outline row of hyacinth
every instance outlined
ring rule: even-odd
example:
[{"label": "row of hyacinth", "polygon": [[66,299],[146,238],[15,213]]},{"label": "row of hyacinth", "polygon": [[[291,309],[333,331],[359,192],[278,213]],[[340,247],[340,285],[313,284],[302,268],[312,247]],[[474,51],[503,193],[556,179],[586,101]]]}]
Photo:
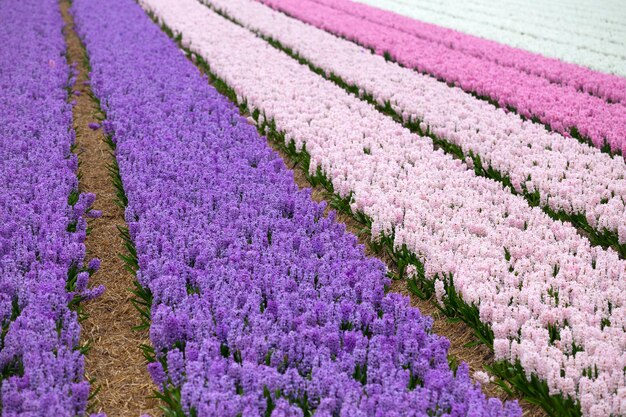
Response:
[{"label": "row of hyacinth", "polygon": [[[441,44],[455,50],[508,67],[512,67],[527,73],[546,78],[551,82],[562,85],[567,85],[597,96],[609,101],[620,102],[626,102],[626,80],[618,76],[603,73],[524,50],[527,48],[517,49],[504,44],[463,33],[448,28],[426,23],[409,3],[403,2],[401,6],[397,3],[393,4],[382,0],[362,0],[362,2],[388,9],[393,12],[378,10],[370,17],[381,23],[409,33],[420,38]],[[348,6],[352,11],[367,18],[372,13],[370,7],[364,6],[359,8],[358,3],[343,3],[337,3],[338,8]],[[532,8],[524,5],[525,12],[533,12]],[[603,31],[602,34],[615,35],[615,32]],[[326,4],[330,3],[325,0],[318,0]],[[518,18],[525,17],[520,14]],[[579,23],[578,28],[583,28]]]},{"label": "row of hyacinth", "polygon": [[434,281],[439,300],[445,304],[447,296],[443,289],[452,287],[469,304],[476,304],[481,320],[493,329],[493,345],[497,359],[520,363],[528,377],[533,374],[547,383],[551,394],[559,393],[579,400],[584,414],[594,416],[626,413],[622,398],[626,383],[623,370],[626,365],[626,332],[624,322],[626,307],[626,265],[615,252],[593,247],[570,225],[554,221],[537,208],[531,208],[523,198],[513,195],[494,181],[476,176],[465,164],[433,148],[430,139],[414,135],[367,104],[316,74],[245,29],[219,16],[195,0],[183,0],[173,3],[162,0],[143,0],[143,5],[182,38],[181,42],[205,60],[215,74],[234,90],[241,101],[245,100],[261,125],[282,132],[285,142],[295,141],[296,149],[302,150],[304,144],[310,157],[310,174],[321,170],[332,182],[334,191],[342,197],[352,199],[352,212],[361,212],[371,220],[372,236],[382,234],[392,238],[396,249],[405,248],[424,262],[424,275]]},{"label": "row of hyacinth", "polygon": [[466,364],[452,372],[447,361],[448,340],[431,333],[431,319],[422,316],[402,296],[384,292],[388,282],[382,262],[366,257],[354,236],[345,232],[345,227],[324,216],[324,205],[312,202],[309,191],[299,191],[290,172],[275,152],[227,99],[216,92],[170,40],[132,0],[112,0],[105,9],[97,0],[75,0],[73,13],[91,59],[93,89],[108,116],[104,126],[116,144],[116,156],[128,201],[126,219],[139,262],[138,281],[152,296],[150,337],[156,356],[148,371],[167,398],[181,398],[168,404],[186,415],[208,416],[263,415],[289,416],[318,415],[463,415],[520,416],[518,405],[488,398],[470,381]]},{"label": "row of hyacinth", "polygon": [[[556,212],[564,212],[600,235],[610,232],[611,238],[597,240],[603,244],[626,247],[626,170],[623,157],[611,157],[595,148],[547,131],[541,126],[504,111],[424,75],[401,67],[350,42],[280,13],[252,0],[204,0],[207,4],[254,31],[281,44],[324,72],[341,78],[345,84],[358,87],[361,95],[369,95],[381,106],[387,106],[406,122],[417,126],[419,131],[432,134],[460,147],[463,154],[478,156],[476,164],[481,174],[489,175],[489,168],[496,170],[496,176],[504,176],[516,191],[536,200],[542,206]],[[468,158],[468,163],[474,163],[474,158]]]},{"label": "row of hyacinth", "polygon": [[626,103],[609,104],[603,99],[578,90],[571,86],[554,84],[545,78],[524,72],[513,67],[507,67],[419,37],[405,30],[399,30],[385,22],[378,22],[376,16],[379,10],[369,7],[369,15],[363,16],[363,5],[359,5],[359,12],[353,11],[353,4],[347,0],[337,0],[331,5],[320,4],[319,0],[258,0],[306,22],[356,42],[407,67],[412,68],[459,87],[466,91],[487,99],[506,109],[514,109],[519,115],[546,124],[553,130],[563,134],[591,140],[595,146],[617,152],[626,151]]},{"label": "row of hyacinth", "polygon": [[96,259],[84,266],[86,227],[85,213],[93,217],[99,213],[89,210],[95,195],[78,193],[77,158],[71,151],[75,136],[72,126],[72,107],[67,94],[74,76],[64,57],[65,45],[62,33],[63,23],[57,1],[5,0],[0,8],[0,133],[0,264],[0,319],[2,323],[0,354],[1,409],[3,416],[81,416],[85,413],[90,387],[84,376],[84,359],[79,347],[80,328],[76,308],[79,301],[99,295],[103,288],[87,289],[88,276],[98,268],[99,263]]},{"label": "row of hyacinth", "polygon": [[[576,13],[576,7],[585,1],[575,0],[569,1],[566,6],[538,1],[506,1],[496,4],[483,0],[469,3],[461,0],[452,0],[441,4],[422,0],[356,0],[362,3],[399,13],[419,20],[479,37],[484,39],[493,41],[538,54],[519,54],[520,50],[516,51],[518,56],[532,56],[536,62],[551,62],[550,68],[559,69],[555,59],[541,59],[541,56],[551,57],[619,76],[626,76],[626,50],[624,42],[626,31],[624,27],[626,16],[611,9],[610,1],[603,2],[601,7],[589,4],[592,10]],[[575,65],[563,63],[562,68],[576,68]],[[502,51],[515,51],[510,46]],[[623,9],[623,5],[617,5],[618,10]]]}]

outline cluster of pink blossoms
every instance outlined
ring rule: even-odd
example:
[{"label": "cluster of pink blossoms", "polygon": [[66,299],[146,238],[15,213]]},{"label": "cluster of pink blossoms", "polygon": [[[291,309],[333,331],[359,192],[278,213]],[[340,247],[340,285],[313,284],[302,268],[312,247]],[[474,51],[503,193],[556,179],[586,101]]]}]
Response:
[{"label": "cluster of pink blossoms", "polygon": [[447,83],[453,84],[467,91],[489,99],[504,108],[514,108],[517,113],[529,119],[535,118],[563,135],[570,135],[574,130],[600,148],[606,144],[614,151],[626,151],[626,105],[619,103],[610,104],[601,98],[590,95],[571,86],[555,84],[543,77],[527,73],[521,70],[477,57],[416,36],[410,33],[379,23],[372,17],[364,17],[352,12],[348,12],[324,5],[312,0],[261,0],[266,4],[283,11],[301,20],[335,34],[349,39],[374,50],[381,55],[385,54],[405,66],[430,75]]},{"label": "cluster of pink blossoms", "polygon": [[253,30],[278,41],[329,74],[334,74],[372,96],[382,106],[386,101],[407,121],[421,121],[422,131],[429,131],[441,138],[460,146],[466,155],[470,152],[480,157],[483,163],[508,176],[517,191],[540,192],[542,206],[572,214],[585,214],[589,224],[601,232],[608,230],[618,235],[621,244],[626,243],[626,225],[623,221],[626,216],[626,167],[623,158],[610,156],[593,147],[576,142],[559,134],[548,132],[545,128],[477,99],[456,88],[451,88],[429,77],[401,67],[352,43],[268,8],[252,0],[205,0],[209,4]]}]

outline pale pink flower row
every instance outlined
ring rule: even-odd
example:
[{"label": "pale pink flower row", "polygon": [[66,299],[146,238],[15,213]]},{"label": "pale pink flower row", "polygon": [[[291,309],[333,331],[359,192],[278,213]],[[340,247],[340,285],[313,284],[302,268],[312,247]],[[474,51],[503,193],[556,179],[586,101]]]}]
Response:
[{"label": "pale pink flower row", "polygon": [[[373,219],[373,234],[395,230],[397,246],[404,244],[424,260],[428,277],[453,273],[456,289],[467,302],[479,305],[481,318],[493,328],[497,359],[519,360],[527,373],[534,373],[546,381],[553,393],[561,392],[578,398],[586,415],[626,414],[626,385],[623,369],[626,364],[626,265],[614,253],[593,247],[570,226],[553,221],[537,208],[531,209],[524,200],[503,189],[498,183],[474,175],[465,164],[433,148],[430,139],[417,136],[334,84],[324,79],[246,30],[220,17],[195,0],[142,0],[144,7],[149,8],[176,33],[182,33],[182,43],[206,60],[214,73],[234,89],[241,100],[245,99],[251,109],[261,109],[300,149],[304,144],[311,157],[311,171],[319,167],[331,178],[336,191],[345,197],[353,191],[353,208],[364,212]],[[561,340],[550,344],[548,325],[561,328]],[[582,376],[588,367],[598,369],[598,378]],[[571,355],[573,342],[585,351]]]},{"label": "pale pink flower row", "polygon": [[[557,131],[569,137],[572,128],[576,128],[580,134],[592,140],[595,146],[601,147],[607,142],[613,151],[621,151],[626,154],[626,106],[619,103],[609,104],[603,99],[581,92],[572,86],[554,84],[542,77],[525,73],[513,67],[504,66],[431,41],[420,38],[412,34],[308,0],[258,0],[306,22],[374,49],[378,54],[389,53],[392,58],[401,64],[454,84],[469,92],[488,97],[503,107],[513,107],[521,115],[528,118],[535,117]],[[336,5],[346,0],[335,0]]]},{"label": "pale pink flower row", "polygon": [[529,192],[539,191],[542,197],[542,204],[554,210],[562,210],[570,214],[585,213],[589,224],[601,231],[606,229],[617,234],[621,244],[626,243],[626,166],[622,157],[613,158],[595,148],[571,140],[528,121],[524,122],[517,116],[477,99],[457,88],[452,88],[429,77],[401,67],[350,42],[280,13],[252,0],[204,0],[249,28],[278,41],[329,74],[334,73],[350,84],[357,86],[374,97],[381,104],[388,100],[394,109],[408,121],[418,119],[439,137],[461,146],[467,155],[470,151],[480,156],[482,161],[510,177],[517,191],[521,193],[523,184]]}]

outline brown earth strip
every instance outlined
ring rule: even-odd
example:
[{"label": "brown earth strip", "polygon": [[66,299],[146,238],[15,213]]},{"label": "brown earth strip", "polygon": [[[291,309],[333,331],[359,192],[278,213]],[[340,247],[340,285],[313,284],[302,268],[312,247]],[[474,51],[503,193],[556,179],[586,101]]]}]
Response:
[{"label": "brown earth strip", "polygon": [[115,189],[107,168],[114,160],[101,129],[91,130],[88,123],[99,123],[97,116],[101,114],[96,103],[91,97],[91,88],[84,84],[89,78],[84,47],[75,32],[73,20],[69,12],[70,0],[61,0],[60,5],[65,24],[64,33],[66,40],[68,61],[75,64],[79,72],[74,90],[80,92],[75,98],[77,103],[74,107],[73,115],[81,177],[79,186],[81,192],[91,192],[97,195],[94,208],[103,212],[102,218],[90,220],[91,233],[85,241],[88,258],[96,257],[101,260],[101,268],[91,279],[91,285],[105,285],[106,292],[97,299],[84,304],[84,310],[90,317],[82,323],[82,340],[91,344],[91,349],[86,356],[86,377],[93,381],[92,390],[100,388],[93,405],[93,412],[104,412],[111,417],[136,417],[147,412],[155,417],[162,414],[155,399],[151,398],[155,387],[147,372],[145,359],[139,348],[140,344],[149,342],[147,331],[138,332],[131,329],[140,323],[138,314],[131,303],[132,295],[129,290],[135,277],[124,268],[124,262],[117,256],[126,250],[117,228],[125,226],[122,209],[115,204]]}]

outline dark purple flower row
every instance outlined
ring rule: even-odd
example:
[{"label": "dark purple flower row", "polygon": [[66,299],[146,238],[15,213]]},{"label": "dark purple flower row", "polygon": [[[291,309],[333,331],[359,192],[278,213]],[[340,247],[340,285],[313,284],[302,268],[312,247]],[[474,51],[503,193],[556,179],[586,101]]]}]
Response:
[{"label": "dark purple flower row", "polygon": [[95,296],[103,289],[87,290],[87,279],[100,263],[96,259],[84,268],[86,223],[83,217],[89,210],[95,196],[91,194],[79,194],[77,187],[77,156],[70,152],[75,136],[72,126],[72,108],[68,101],[68,88],[72,80],[72,72],[64,58],[65,47],[62,31],[63,24],[57,0],[5,0],[0,7],[0,225],[0,319],[2,323],[0,358],[1,403],[3,416],[75,416],[84,415],[90,388],[84,377],[84,358],[78,349],[80,332],[77,313],[73,307],[83,298]]},{"label": "dark purple flower row", "polygon": [[400,415],[520,415],[518,405],[487,398],[469,379],[467,366],[462,364],[455,374],[447,362],[448,340],[431,333],[431,319],[420,315],[401,295],[385,293],[387,280],[383,263],[365,256],[355,237],[345,232],[345,227],[324,216],[324,206],[313,202],[308,191],[299,191],[290,171],[226,98],[220,95],[132,0],[111,0],[105,8],[97,0],[74,0],[74,14],[91,59],[93,88],[109,118],[104,125],[117,144],[116,155],[128,202],[126,217],[139,262],[138,281],[152,293],[150,337],[158,359],[148,367],[154,380],[166,392],[181,391],[181,408],[189,415],[207,416],[306,415],[314,410],[319,416]]}]

